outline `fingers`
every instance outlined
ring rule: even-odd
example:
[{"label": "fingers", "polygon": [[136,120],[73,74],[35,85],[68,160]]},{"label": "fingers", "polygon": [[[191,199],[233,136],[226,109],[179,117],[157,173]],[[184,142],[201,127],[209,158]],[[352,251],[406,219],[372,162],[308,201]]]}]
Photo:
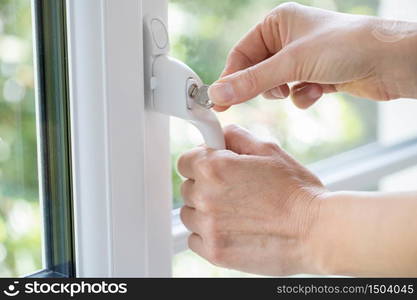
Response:
[{"label": "fingers", "polygon": [[222,112],[227,110],[230,106],[224,106],[214,105],[213,109],[218,112]]},{"label": "fingers", "polygon": [[305,109],[309,107],[313,104],[322,96],[323,92],[321,87],[319,84],[309,83],[301,83],[301,84],[294,86],[291,91],[291,95],[293,102],[297,107],[301,109]]},{"label": "fingers", "polygon": [[232,49],[229,53],[226,62],[226,66],[221,75],[223,77],[249,67],[255,64],[260,62],[271,55],[265,44],[264,39],[262,35],[262,23],[259,23],[249,31],[249,33],[240,40]]},{"label": "fingers", "polygon": [[194,162],[199,158],[203,156],[206,151],[207,150],[203,147],[197,147],[193,149],[183,154],[182,154],[177,163],[177,167],[178,173],[182,175],[183,177],[191,179],[195,179],[195,170],[193,170]]},{"label": "fingers", "polygon": [[[250,30],[251,31],[237,43],[230,52],[227,59],[225,68],[220,77],[223,78],[229,76],[228,80],[231,80],[230,75],[242,70],[247,70],[267,59],[280,50],[281,46],[280,37],[276,35],[279,31],[276,24],[276,26],[270,22],[273,18],[266,18],[264,21],[258,24]],[[217,85],[217,87],[215,82],[214,87],[209,89],[209,93],[210,97],[215,104],[214,110],[223,111],[229,108],[231,104],[239,103],[252,98],[264,91],[260,91],[253,93],[245,99],[239,99],[242,94],[245,95],[245,90],[241,91],[239,87],[229,88],[226,86]],[[239,75],[234,82],[231,82],[236,84],[240,79],[240,77],[247,77],[245,82],[249,82],[253,81],[250,77],[251,71],[249,71],[249,78],[245,71]],[[237,93],[237,98],[231,97],[234,89]],[[270,33],[272,28],[277,30],[273,30],[274,34]],[[222,79],[221,80],[216,83],[220,83]],[[268,46],[266,43],[268,40]]]},{"label": "fingers", "polygon": [[188,245],[191,250],[196,253],[202,257],[207,259],[207,256],[203,241],[202,237],[199,235],[195,233],[193,233],[189,236],[188,241]]},{"label": "fingers", "polygon": [[[253,65],[254,63],[259,62],[270,55],[264,45],[263,40],[261,34],[260,25],[258,24],[242,39],[238,43],[230,52],[226,62],[226,66],[221,75],[221,78],[228,75],[249,67]],[[231,105],[220,105],[216,104],[213,108],[217,111],[220,112],[227,110]]]},{"label": "fingers", "polygon": [[195,181],[190,179],[186,180],[181,184],[181,194],[185,205],[191,207],[191,208],[195,208],[195,196],[193,192],[194,190]]},{"label": "fingers", "polygon": [[309,107],[315,103],[323,94],[323,93],[327,93],[336,92],[334,85],[330,84],[321,84],[315,83],[303,82],[293,86],[291,90],[291,97],[293,102],[297,107],[301,109],[305,109]]},{"label": "fingers", "polygon": [[285,84],[278,87],[275,87],[263,93],[263,97],[267,99],[283,99],[289,96],[290,92],[290,90],[287,84]]},{"label": "fingers", "polygon": [[198,222],[197,214],[198,214],[197,210],[193,208],[187,206],[183,206],[180,211],[180,218],[184,225],[190,232],[194,232],[200,234],[201,234],[202,230],[201,226],[201,222]]},{"label": "fingers", "polygon": [[226,148],[234,152],[239,154],[258,155],[270,155],[279,148],[276,144],[274,148],[270,143],[266,143],[253,136],[250,132],[243,128],[236,125],[229,125],[224,128],[224,132],[226,144]]},{"label": "fingers", "polygon": [[180,157],[178,161],[177,166],[178,173],[187,178],[195,181],[203,179],[205,180],[209,179],[212,180],[217,179],[215,174],[223,172],[223,164],[231,158],[237,154],[227,150],[215,150],[210,148],[204,147],[197,147],[185,153]]},{"label": "fingers", "polygon": [[282,51],[269,58],[259,63],[242,70],[226,76],[222,78],[212,85],[210,87],[208,92],[211,100],[218,106],[228,106],[246,101],[266,91],[283,84],[294,81],[293,77],[294,71],[291,63],[292,59],[288,59],[288,51]]},{"label": "fingers", "polygon": [[192,181],[187,181],[182,188],[191,190],[192,182],[198,179],[207,178],[214,180],[214,174],[223,173],[228,170],[223,168],[227,161],[233,162],[233,157],[238,154],[257,155],[272,155],[279,151],[279,147],[276,145],[271,143],[267,143],[258,139],[245,129],[235,125],[229,125],[224,128],[225,141],[227,150],[215,150],[203,147],[197,147],[183,154],[179,159],[177,165],[178,173]]}]

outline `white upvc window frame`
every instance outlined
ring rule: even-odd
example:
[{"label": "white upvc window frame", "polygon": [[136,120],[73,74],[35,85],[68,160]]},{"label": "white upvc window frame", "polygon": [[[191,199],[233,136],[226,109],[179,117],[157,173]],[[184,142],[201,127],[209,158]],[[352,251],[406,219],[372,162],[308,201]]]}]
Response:
[{"label": "white upvc window frame", "polygon": [[[76,271],[79,277],[119,277],[171,276],[172,255],[186,249],[187,232],[179,219],[178,210],[172,210],[171,173],[169,142],[169,117],[145,110],[144,69],[142,17],[148,14],[156,15],[166,21],[168,6],[167,0],[67,0],[70,76],[72,152],[73,168]],[[380,143],[369,145],[310,166],[330,189],[365,189],[385,176],[417,163],[417,140],[412,140],[387,147]]]},{"label": "white upvc window frame", "polygon": [[74,205],[76,268],[77,276],[83,277],[152,276],[170,276],[172,252],[171,237],[171,177],[169,149],[169,117],[145,111],[142,16],[152,8],[166,19],[167,1],[109,0],[67,0],[70,77]]}]

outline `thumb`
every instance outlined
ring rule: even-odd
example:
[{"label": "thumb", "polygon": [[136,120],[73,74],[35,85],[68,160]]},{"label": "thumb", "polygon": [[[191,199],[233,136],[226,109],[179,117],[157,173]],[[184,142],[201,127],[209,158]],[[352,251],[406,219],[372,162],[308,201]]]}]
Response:
[{"label": "thumb", "polygon": [[259,139],[253,135],[247,130],[243,128],[236,125],[229,125],[224,128],[224,132],[226,144],[226,148],[238,154],[257,155],[272,155],[279,147],[274,144],[274,147],[271,147],[271,143],[264,142]]},{"label": "thumb", "polygon": [[223,77],[210,86],[208,91],[210,99],[218,106],[227,106],[244,102],[270,89],[294,80],[292,75],[294,72],[290,66],[292,59],[288,59],[288,54],[284,51],[280,51],[273,56],[261,62],[250,67],[229,75]]}]

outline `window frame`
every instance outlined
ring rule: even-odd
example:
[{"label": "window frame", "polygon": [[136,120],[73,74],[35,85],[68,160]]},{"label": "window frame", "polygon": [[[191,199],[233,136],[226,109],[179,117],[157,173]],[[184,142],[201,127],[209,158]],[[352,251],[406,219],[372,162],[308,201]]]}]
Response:
[{"label": "window frame", "polygon": [[142,15],[155,13],[166,19],[167,4],[166,0],[149,1],[126,0],[122,1],[102,0],[67,0],[68,17],[72,140],[72,162],[73,168],[76,264],[77,277],[121,277],[170,276],[172,260],[171,229],[171,180],[169,148],[169,117],[145,110],[144,67],[149,61],[143,59],[143,48]]},{"label": "window frame", "polygon": [[[146,100],[145,85],[150,83],[144,78],[144,69],[149,67],[150,61],[143,54],[142,17],[148,14],[157,16],[167,21],[168,0],[143,1],[133,0],[114,1],[110,0],[59,0],[65,3],[67,39],[67,52],[56,68],[64,66],[68,61],[68,78],[63,81],[68,87],[60,90],[60,97],[69,98],[69,118],[66,122],[67,127],[66,138],[59,140],[56,134],[49,138],[57,143],[65,143],[71,149],[61,161],[49,162],[52,146],[46,142],[40,149],[44,182],[44,192],[51,188],[52,163],[71,163],[67,173],[72,176],[64,182],[69,188],[61,199],[65,199],[67,224],[49,228],[66,228],[66,238],[74,243],[71,254],[72,272],[54,268],[57,264],[48,262],[43,270],[32,275],[38,277],[76,276],[81,277],[170,277],[173,255],[185,250],[188,233],[179,218],[179,210],[172,210],[171,171],[169,144],[169,117],[146,110],[145,105]],[[331,190],[346,189],[366,189],[374,185],[382,178],[417,163],[417,137],[407,141],[388,146],[378,142],[367,145],[314,164],[309,166]],[[39,105],[38,135],[45,141],[51,133],[41,124],[44,119]],[[47,242],[51,234],[45,233],[46,249],[53,249],[51,241]],[[68,116],[68,103],[60,106],[60,112]],[[36,3],[54,3],[54,0],[32,0]],[[54,210],[44,204],[45,216]],[[45,98],[40,90],[38,103]],[[44,77],[39,73],[38,82]],[[46,62],[39,59],[40,66]],[[44,80],[43,84],[54,84]],[[42,52],[37,48],[37,56]]]},{"label": "window frame", "polygon": [[71,155],[69,112],[68,74],[66,38],[65,5],[65,0],[32,0],[34,60],[36,95],[37,149],[38,155],[39,196],[43,222],[43,269],[27,276],[30,277],[73,277],[75,273],[74,266],[72,208]]},{"label": "window frame", "polygon": [[[102,1],[102,5],[96,1],[71,1],[72,44],[82,44],[84,48],[94,47],[87,52],[79,46],[77,50],[72,50],[72,80],[73,126],[85,125],[100,128],[107,122],[107,135],[98,144],[103,143],[110,153],[107,154],[108,164],[115,166],[119,164],[118,157],[112,157],[109,139],[115,139],[116,135],[124,135],[113,128],[128,123],[131,132],[121,137],[120,144],[112,147],[125,145],[126,140],[136,139],[135,146],[139,150],[134,153],[118,149],[124,158],[137,156],[137,152],[143,153],[143,161],[134,163],[143,168],[142,172],[136,173],[125,172],[122,166],[129,170],[125,160],[121,161],[116,174],[111,166],[102,172],[108,176],[121,178],[138,177],[144,185],[141,191],[130,185],[123,185],[126,190],[131,188],[131,193],[124,194],[129,198],[137,197],[142,206],[136,213],[123,210],[113,212],[113,219],[106,217],[106,212],[94,212],[102,217],[96,222],[106,224],[115,233],[122,228],[117,222],[120,213],[127,219],[136,218],[136,224],[143,227],[143,232],[131,234],[136,238],[117,241],[117,248],[129,247],[133,240],[140,240],[149,247],[137,245],[137,252],[141,259],[113,257],[113,264],[133,262],[118,270],[108,270],[103,273],[78,272],[78,275],[94,274],[147,276],[154,273],[163,276],[170,276],[172,254],[185,250],[188,233],[179,219],[179,210],[171,210],[171,185],[168,142],[169,138],[168,117],[145,110],[144,86],[138,87],[144,81],[142,68],[139,75],[134,76],[136,82],[121,86],[117,79],[131,73],[132,64],[146,66],[147,60],[140,62],[141,57],[136,54],[142,52],[142,24],[134,19],[148,14],[158,15],[166,21],[168,4],[165,0],[151,1],[142,1],[142,14],[137,14],[140,4],[136,1],[124,1],[122,5],[116,5],[110,1]],[[374,143],[348,152],[310,166],[330,189],[363,189],[376,184],[379,179],[385,176],[417,162],[417,140],[414,139],[397,145],[385,146],[380,143]],[[120,188],[121,184],[104,177],[100,182],[80,189],[76,202],[79,207],[75,210],[91,213],[93,209],[85,209],[86,201],[94,202],[93,198],[81,200],[92,186],[111,186],[112,190]],[[78,144],[79,150],[74,150],[74,169],[82,162],[84,153],[98,147],[81,142],[80,136],[86,135],[85,126],[84,131],[74,129],[74,147]],[[142,100],[141,107],[132,106],[123,108],[124,113],[135,112],[136,116],[131,114],[111,116],[119,95]],[[106,114],[106,118],[95,124],[82,115],[82,110],[99,112]],[[117,41],[130,43],[131,51],[123,53],[111,48]],[[81,108],[87,99],[102,99],[106,99],[95,108]],[[86,70],[81,61],[83,54],[85,59],[93,60],[96,69]],[[89,253],[89,257],[95,256],[96,246],[92,245],[91,252],[83,250],[86,246],[79,243],[78,253]],[[74,183],[83,186],[81,178],[87,178],[81,166],[74,176],[80,178]],[[106,197],[110,209],[118,196],[109,192]],[[102,32],[93,43],[95,32]],[[76,223],[82,223],[83,216],[78,216]],[[84,82],[84,87],[76,86],[75,82]],[[152,273],[153,268],[164,272]],[[138,115],[144,123],[138,124]],[[109,247],[116,247],[110,240]],[[81,243],[88,243],[87,239],[83,239]],[[139,261],[148,267],[141,267]],[[95,26],[97,30],[89,30]],[[104,89],[108,92],[100,94]],[[136,262],[138,270],[134,270]],[[84,34],[86,38],[79,38]],[[112,64],[119,64],[117,68]],[[89,138],[94,138],[91,133]],[[131,134],[137,130],[137,134]]]}]

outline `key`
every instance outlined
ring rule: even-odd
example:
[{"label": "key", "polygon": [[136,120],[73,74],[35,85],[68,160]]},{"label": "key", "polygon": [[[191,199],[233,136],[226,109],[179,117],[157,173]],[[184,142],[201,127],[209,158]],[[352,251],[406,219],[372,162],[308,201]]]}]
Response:
[{"label": "key", "polygon": [[208,93],[208,91],[209,85],[203,85],[200,87],[194,84],[190,86],[189,92],[189,96],[199,105],[207,109],[213,108],[214,104],[209,98]]}]

